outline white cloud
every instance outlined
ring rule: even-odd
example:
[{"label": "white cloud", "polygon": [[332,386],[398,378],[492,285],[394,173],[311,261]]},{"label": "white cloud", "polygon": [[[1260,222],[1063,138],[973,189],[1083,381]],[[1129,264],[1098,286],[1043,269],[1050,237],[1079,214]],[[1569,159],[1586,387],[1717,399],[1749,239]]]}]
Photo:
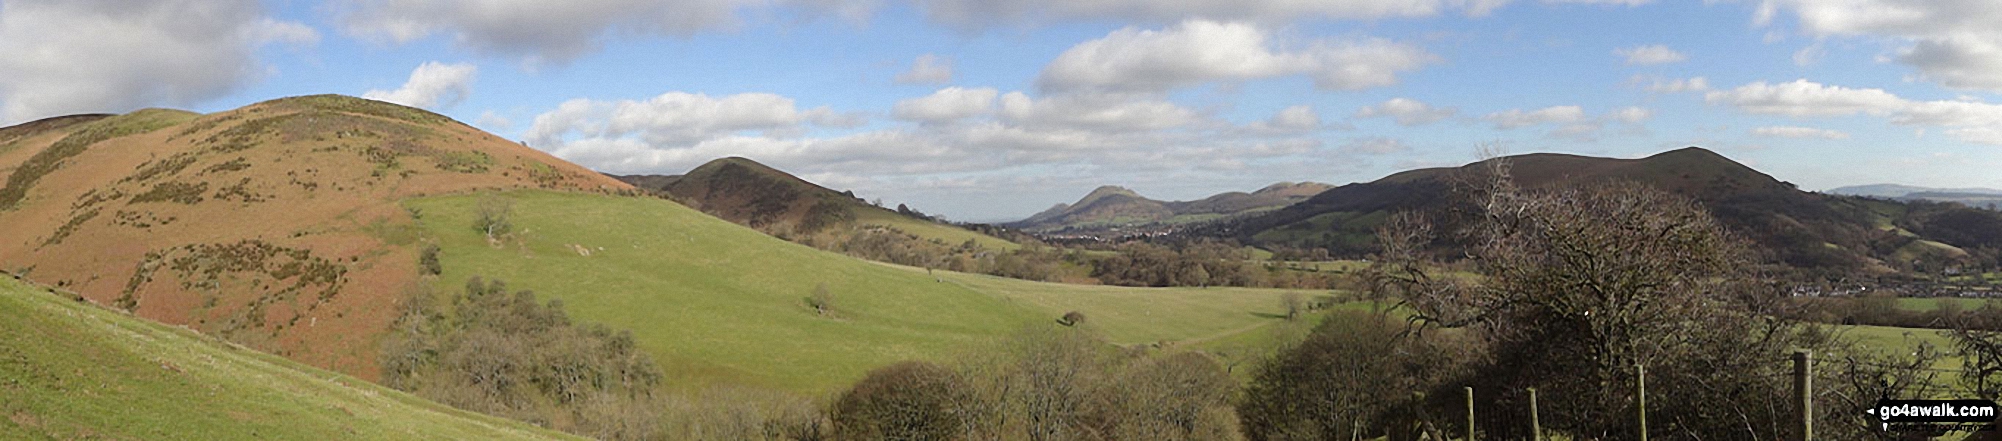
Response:
[{"label": "white cloud", "polygon": [[1792,60],[1796,66],[1806,67],[1817,63],[1826,56],[1827,51],[1821,43],[1817,42],[1801,49],[1795,52],[1792,56]]},{"label": "white cloud", "polygon": [[1755,136],[1806,139],[1827,139],[1832,140],[1847,139],[1851,136],[1844,132],[1834,130],[1793,126],[1767,126],[1752,129],[1750,133]]},{"label": "white cloud", "polygon": [[1408,151],[1412,148],[1398,139],[1383,137],[1354,138],[1339,148],[1341,152],[1352,154],[1379,155]]},{"label": "white cloud", "polygon": [[1728,91],[1714,91],[1706,93],[1705,100],[1712,104],[1726,104],[1751,113],[1788,115],[1793,116],[1823,116],[1846,115],[1861,113],[1884,113],[1903,105],[1904,100],[1880,89],[1854,89],[1837,86],[1827,86],[1802,79],[1786,83],[1772,84],[1764,82],[1751,83]]},{"label": "white cloud", "polygon": [[1588,4],[1611,5],[1618,5],[1631,7],[1649,4],[1653,0],[1543,0],[1543,3],[1550,4]]},{"label": "white cloud", "polygon": [[1646,82],[1645,89],[1652,93],[1665,94],[1708,91],[1710,86],[1706,77],[1696,77],[1685,79],[1667,79],[1637,75],[1630,79],[1630,83],[1638,85]]},{"label": "white cloud", "polygon": [[482,112],[480,116],[475,119],[475,125],[489,132],[494,132],[510,130],[514,129],[514,120],[490,110]]},{"label": "white cloud", "polygon": [[556,109],[536,117],[528,133],[529,142],[540,145],[562,145],[566,137],[573,134],[585,138],[621,139],[631,136],[650,144],[685,144],[753,131],[784,131],[796,129],[803,123],[811,121],[815,115],[830,112],[824,108],[803,111],[797,108],[792,99],[768,93],[747,93],[714,98],[701,94],[669,92],[644,101],[625,100],[605,101],[574,99],[563,103]]},{"label": "white cloud", "polygon": [[1920,77],[1950,87],[1971,89],[2002,90],[2002,61],[1996,61],[2002,54],[2002,2],[1977,0],[1922,1],[1900,0],[1763,0],[1759,6],[1756,22],[1769,25],[1780,11],[1792,11],[1801,30],[1815,36],[1855,36],[1880,38],[1901,46],[1894,60],[1915,68]]},{"label": "white cloud", "polygon": [[445,64],[433,61],[425,63],[414,70],[405,84],[396,90],[370,90],[362,94],[364,98],[385,101],[410,106],[431,109],[453,106],[470,96],[472,83],[477,73],[477,67],[471,64]]},{"label": "white cloud", "polygon": [[1268,0],[1195,0],[1173,1],[1138,0],[1031,0],[1009,1],[974,0],[930,0],[916,3],[932,21],[968,30],[1009,25],[1034,25],[1065,21],[1100,21],[1169,23],[1193,18],[1274,23],[1306,19],[1363,20],[1404,17],[1427,17],[1455,11],[1470,16],[1483,16],[1507,4],[1510,0],[1358,0],[1324,1]]},{"label": "white cloud", "polygon": [[1648,45],[1629,48],[1614,49],[1613,54],[1623,57],[1627,65],[1649,65],[1673,63],[1687,60],[1687,55],[1669,48],[1664,45]]},{"label": "white cloud", "polygon": [[1992,127],[1967,127],[1963,128],[1952,129],[1947,131],[1948,135],[1965,142],[2002,146],[2002,130]]},{"label": "white cloud", "polygon": [[1457,114],[1458,109],[1453,107],[1437,108],[1418,100],[1399,97],[1388,100],[1376,105],[1363,107],[1352,116],[1359,118],[1389,117],[1394,119],[1397,124],[1405,126],[1418,126],[1428,124],[1449,118]]},{"label": "white cloud", "polygon": [[1512,109],[1505,111],[1488,114],[1482,118],[1493,123],[1497,129],[1507,130],[1536,125],[1552,123],[1572,123],[1585,120],[1585,114],[1580,106],[1555,106],[1526,112],[1520,109]]},{"label": "white cloud", "polygon": [[1653,115],[1652,110],[1639,107],[1625,107],[1608,113],[1604,117],[1609,120],[1625,123],[1639,123],[1650,119]]},{"label": "white cloud", "polygon": [[955,73],[952,59],[931,54],[924,54],[916,58],[908,70],[897,75],[893,80],[899,84],[941,84],[950,82]]},{"label": "white cloud", "polygon": [[1268,32],[1255,24],[1189,20],[1161,30],[1119,29],[1102,38],[1081,43],[1060,54],[1038,76],[1037,85],[1045,91],[1111,91],[1158,92],[1211,82],[1239,81],[1295,75],[1311,76],[1317,87],[1326,90],[1350,90],[1395,85],[1399,75],[1438,61],[1438,57],[1418,47],[1382,39],[1336,40],[1317,40],[1292,52],[1277,48]]},{"label": "white cloud", "polygon": [[26,0],[0,1],[0,124],[83,112],[122,112],[153,105],[188,105],[223,96],[261,78],[267,71],[253,51],[267,44],[311,45],[318,41],[318,33],[302,24],[265,18],[259,2],[251,0],[172,0],[141,2]]},{"label": "white cloud", "polygon": [[1032,98],[1021,92],[1011,92],[1002,96],[1000,102],[1000,117],[1014,125],[1069,128],[1097,131],[1124,132],[1160,130],[1188,125],[1202,120],[1197,112],[1159,98],[1118,94],[1066,94],[1040,98]]},{"label": "white cloud", "polygon": [[992,88],[971,88],[950,87],[939,90],[928,96],[903,100],[896,103],[893,108],[893,115],[900,119],[924,122],[945,122],[990,113],[1000,92]]},{"label": "white cloud", "polygon": [[[738,12],[767,7],[777,2],[758,0],[578,0],[556,1],[522,0],[333,0],[332,9],[336,10],[347,34],[382,42],[402,44],[441,34],[462,48],[489,55],[518,56],[531,65],[562,64],[599,49],[603,41],[616,37],[655,36],[687,36],[703,32],[731,30],[743,25]],[[862,10],[810,1],[791,2],[804,9],[837,8],[836,12],[846,16],[866,15],[867,6],[857,3]]]},{"label": "white cloud", "polygon": [[1892,124],[1908,126],[1928,126],[1949,127],[1948,133],[1964,141],[1985,143],[1992,127],[2002,126],[2002,106],[1978,101],[1915,101],[1902,98],[1880,89],[1857,89],[1825,85],[1804,80],[1774,85],[1763,82],[1749,84],[1727,91],[1716,91],[1706,94],[1706,100],[1712,104],[1728,105],[1749,113],[1784,115],[1796,117],[1820,117],[1862,115],[1884,118]]},{"label": "white cloud", "polygon": [[1321,119],[1311,106],[1303,105],[1294,105],[1281,110],[1264,124],[1268,127],[1283,130],[1311,130],[1321,125]]}]

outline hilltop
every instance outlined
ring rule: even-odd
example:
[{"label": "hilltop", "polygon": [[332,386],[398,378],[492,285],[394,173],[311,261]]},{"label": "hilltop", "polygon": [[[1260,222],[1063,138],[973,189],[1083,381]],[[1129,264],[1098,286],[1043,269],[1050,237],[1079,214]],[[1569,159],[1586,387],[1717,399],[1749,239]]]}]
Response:
[{"label": "hilltop", "polygon": [[1101,186],[1074,203],[1060,204],[1022,220],[1004,225],[1031,231],[1086,230],[1114,227],[1138,227],[1185,224],[1244,216],[1280,208],[1303,201],[1333,187],[1326,184],[1307,182],[1298,183],[1280,182],[1252,192],[1227,192],[1192,201],[1163,201],[1147,198],[1128,188],[1117,186]]},{"label": "hilltop", "polygon": [[[1517,184],[1531,188],[1625,180],[1644,184],[1696,199],[1733,232],[1753,241],[1777,260],[1791,266],[1830,275],[1887,274],[1935,264],[1990,262],[2002,239],[1980,231],[1997,216],[1938,207],[1916,207],[1896,202],[1808,192],[1706,149],[1689,147],[1638,159],[1603,158],[1545,153],[1505,156]],[[1402,210],[1438,212],[1453,204],[1456,189],[1466,187],[1463,177],[1487,168],[1485,162],[1452,168],[1434,168],[1405,171],[1375,181],[1340,186],[1278,211],[1206,230],[1203,234],[1227,236],[1266,246],[1324,247],[1340,255],[1361,256],[1374,250],[1374,229],[1393,213]]]},{"label": "hilltop", "polygon": [[90,300],[162,322],[181,325],[318,366],[373,379],[376,368],[376,336],[387,328],[400,294],[418,282],[414,214],[396,203],[412,196],[459,193],[492,188],[543,188],[573,191],[627,191],[628,185],[428,111],[345,96],[320,95],[278,99],[207,115],[151,108],[123,115],[87,115],[47,119],[0,130],[0,174],[7,175],[0,204],[0,268],[76,292]]},{"label": "hilltop", "polygon": [[0,277],[0,397],[0,439],[574,439],[523,423],[453,409],[359,379],[306,366],[180,329],[113,312],[5,277]]},{"label": "hilltop", "polygon": [[681,175],[642,175],[612,176],[637,187],[665,193],[682,203],[723,219],[782,237],[830,245],[849,241],[858,231],[874,228],[890,228],[927,240],[934,239],[954,246],[970,240],[987,249],[1008,250],[1019,246],[1014,242],[934,220],[923,213],[902,205],[894,210],[869,203],[849,192],[833,190],[747,158],[729,157],[710,161]]}]

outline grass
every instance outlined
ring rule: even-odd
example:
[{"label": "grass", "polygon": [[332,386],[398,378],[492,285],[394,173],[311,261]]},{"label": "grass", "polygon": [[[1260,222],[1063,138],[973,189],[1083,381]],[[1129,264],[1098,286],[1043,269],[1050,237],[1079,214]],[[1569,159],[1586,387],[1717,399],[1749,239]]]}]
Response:
[{"label": "grass", "polygon": [[970,239],[980,246],[992,250],[1010,251],[1020,248],[1019,244],[966,229],[912,218],[891,212],[858,205],[854,209],[857,225],[878,225],[891,227],[903,232],[925,239],[937,239],[950,246],[956,246]]},{"label": "grass", "polygon": [[[721,383],[740,383],[813,393],[827,393],[852,383],[870,369],[908,359],[946,361],[982,350],[1027,324],[1054,320],[1068,310],[1079,310],[1116,341],[1132,343],[1216,338],[1278,322],[1280,291],[1233,289],[1149,289],[1050,284],[925,270],[864,261],[779,240],[660,199],[517,190],[505,194],[515,201],[513,220],[517,233],[496,247],[472,227],[476,195],[442,196],[405,201],[407,207],[421,210],[425,240],[441,245],[444,274],[434,282],[439,289],[461,289],[467,278],[477,275],[505,279],[512,289],[530,289],[547,298],[561,299],[572,318],[633,331],[636,341],[660,361],[673,386],[694,388]],[[833,314],[821,317],[806,301],[823,282],[832,294]]]},{"label": "grass", "polygon": [[560,439],[566,436],[527,425],[457,410],[343,375],[311,368],[282,358],[223,343],[211,338],[70,300],[9,278],[0,277],[0,398],[0,439],[539,439]]},{"label": "grass", "polygon": [[1918,312],[1928,312],[1940,309],[1942,305],[1949,303],[1955,303],[1964,311],[1971,311],[1976,310],[1987,304],[1997,301],[1993,299],[1946,297],[1923,298],[1905,297],[1895,298],[1895,307],[1904,310]]}]

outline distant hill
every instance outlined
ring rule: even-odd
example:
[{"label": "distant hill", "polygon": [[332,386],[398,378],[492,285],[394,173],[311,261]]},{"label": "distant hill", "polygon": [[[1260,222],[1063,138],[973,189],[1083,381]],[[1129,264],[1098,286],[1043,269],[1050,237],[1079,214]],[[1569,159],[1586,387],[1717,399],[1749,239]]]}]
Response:
[{"label": "distant hill", "polygon": [[1276,209],[1302,201],[1333,187],[1326,184],[1307,182],[1300,183],[1280,182],[1250,193],[1228,192],[1193,201],[1161,201],[1147,198],[1127,188],[1116,186],[1100,186],[1073,204],[1060,204],[1022,220],[1004,225],[1033,231],[1048,231],[1108,227],[1183,224],[1234,217]]},{"label": "distant hill", "polygon": [[0,129],[0,240],[0,268],[79,293],[90,300],[331,369],[374,380],[377,366],[376,336],[386,331],[404,290],[417,284],[418,237],[413,233],[424,214],[403,209],[396,201],[413,196],[458,193],[494,188],[541,188],[577,191],[631,191],[628,185],[428,111],[345,96],[323,95],[278,99],[207,115],[153,108],[122,115],[86,115],[47,119]]},{"label": "distant hill", "polygon": [[1971,207],[1995,210],[2002,209],[2002,190],[1986,188],[1934,188],[1887,184],[1851,186],[1828,189],[1825,193],[1892,199],[1909,201],[1918,200],[1959,203]]},{"label": "distant hill", "polygon": [[0,398],[0,439],[578,439],[523,423],[459,410],[349,376],[309,367],[182,329],[107,310],[0,275]]},{"label": "distant hill", "polygon": [[[1582,185],[1613,180],[1633,181],[1690,197],[1704,204],[1726,227],[1758,244],[1780,262],[1828,274],[1884,274],[1912,267],[1914,261],[1956,262],[1972,258],[1990,260],[2002,241],[1965,231],[1996,216],[1932,207],[1917,207],[1888,201],[1806,192],[1708,150],[1690,147],[1638,159],[1601,158],[1559,154],[1527,154],[1507,157],[1517,184],[1530,188],[1563,185]],[[1214,228],[1204,234],[1234,237],[1266,246],[1325,247],[1340,255],[1360,256],[1374,251],[1374,229],[1391,214],[1400,210],[1437,211],[1453,205],[1457,178],[1485,166],[1478,163],[1456,168],[1436,168],[1405,171],[1372,182],[1344,185],[1287,208]],[[1983,254],[1970,256],[1968,248],[1978,248]],[[1926,222],[1943,216],[1951,222]]]},{"label": "distant hill", "polygon": [[901,205],[894,210],[876,206],[857,197],[851,192],[837,192],[747,158],[729,157],[710,161],[681,175],[611,175],[615,178],[640,188],[667,193],[685,204],[729,221],[779,235],[795,238],[872,226],[892,227],[909,234],[955,244],[971,240],[991,249],[1011,249],[1017,246],[1012,242],[933,220],[922,213]]}]

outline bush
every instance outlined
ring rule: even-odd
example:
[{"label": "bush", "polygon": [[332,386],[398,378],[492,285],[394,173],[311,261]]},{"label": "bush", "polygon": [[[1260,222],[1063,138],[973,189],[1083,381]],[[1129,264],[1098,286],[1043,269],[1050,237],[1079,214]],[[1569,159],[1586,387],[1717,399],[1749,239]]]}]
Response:
[{"label": "bush", "polygon": [[1085,315],[1078,311],[1071,311],[1064,314],[1058,321],[1058,323],[1067,326],[1075,326],[1083,323],[1086,319]]},{"label": "bush", "polygon": [[808,304],[815,309],[816,313],[823,316],[829,315],[834,312],[834,298],[825,283],[821,283],[816,286],[807,300]]},{"label": "bush", "polygon": [[970,400],[965,382],[951,370],[929,363],[908,361],[873,370],[835,402],[831,418],[838,440],[930,440],[956,438],[963,430],[961,406]]},{"label": "bush", "polygon": [[477,231],[481,231],[491,238],[508,233],[512,227],[511,221],[513,201],[497,194],[491,193],[486,193],[481,195],[477,205],[474,227]]},{"label": "bush", "polygon": [[1346,312],[1330,315],[1300,344],[1282,352],[1258,369],[1238,410],[1249,440],[1351,439],[1356,436],[1371,438],[1390,428],[1392,417],[1415,413],[1413,395],[1441,382],[1454,369],[1453,346],[1442,341],[1403,333],[1402,323],[1374,313]]},{"label": "bush", "polygon": [[433,243],[425,246],[420,254],[420,273],[426,275],[438,275],[442,273],[442,266],[439,256],[441,248]]}]

